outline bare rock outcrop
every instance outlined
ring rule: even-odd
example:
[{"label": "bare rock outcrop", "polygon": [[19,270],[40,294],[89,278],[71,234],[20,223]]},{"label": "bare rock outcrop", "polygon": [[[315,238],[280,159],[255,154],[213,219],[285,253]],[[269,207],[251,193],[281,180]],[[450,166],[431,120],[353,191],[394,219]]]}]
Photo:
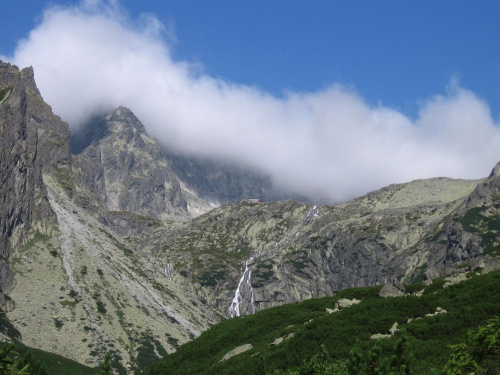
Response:
[{"label": "bare rock outcrop", "polygon": [[238,355],[242,353],[252,349],[254,347],[250,344],[245,344],[236,348],[225,354],[221,360],[218,362],[223,362],[229,359],[234,356]]},{"label": "bare rock outcrop", "polygon": [[47,232],[55,221],[55,217],[47,202],[43,175],[52,176],[64,187],[67,194],[73,195],[74,185],[70,174],[71,156],[69,150],[69,127],[59,117],[53,114],[51,108],[43,100],[35,83],[32,67],[19,70],[16,66],[0,61],[0,288],[0,303],[4,302],[3,294],[13,282],[9,264],[12,249],[18,246],[22,246],[30,232],[32,224],[36,219],[38,231]]},{"label": "bare rock outcrop", "polygon": [[395,297],[404,296],[405,294],[405,289],[403,285],[396,279],[392,279],[390,283],[386,284],[379,292],[379,296],[384,298],[389,297]]},{"label": "bare rock outcrop", "polygon": [[180,184],[166,159],[162,154],[156,140],[148,136],[143,125],[128,108],[119,107],[110,114],[93,118],[80,132],[72,136],[72,146],[74,155],[74,174],[83,194],[90,201],[104,206],[110,211],[128,211],[155,218],[182,221],[188,220],[190,216],[187,209],[187,204],[182,192]]}]

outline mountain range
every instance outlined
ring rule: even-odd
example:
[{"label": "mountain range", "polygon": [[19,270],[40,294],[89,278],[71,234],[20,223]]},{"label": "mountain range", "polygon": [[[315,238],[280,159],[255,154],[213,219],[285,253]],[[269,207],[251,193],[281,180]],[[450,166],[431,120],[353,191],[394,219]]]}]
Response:
[{"label": "mountain range", "polygon": [[302,195],[275,187],[269,176],[222,160],[201,160],[163,149],[129,108],[122,107],[95,116],[73,133],[44,101],[36,85],[32,68],[21,69],[0,61],[0,302],[10,323],[3,326],[3,340],[17,339],[29,346],[56,353],[94,368],[110,352],[114,366],[122,373],[144,369],[147,364],[167,355],[222,320],[251,314],[267,308],[327,296],[347,288],[388,284],[394,295],[402,294],[400,284],[427,282],[444,275],[451,275],[458,281],[469,271],[486,273],[500,267],[500,164],[495,165],[490,175],[477,181],[436,178],[392,185],[339,205],[318,205]]}]

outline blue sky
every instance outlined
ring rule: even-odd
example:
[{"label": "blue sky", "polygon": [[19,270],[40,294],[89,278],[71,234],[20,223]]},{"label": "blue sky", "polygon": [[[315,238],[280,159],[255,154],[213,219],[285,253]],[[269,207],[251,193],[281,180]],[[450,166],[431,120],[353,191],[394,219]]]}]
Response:
[{"label": "blue sky", "polygon": [[500,22],[500,3],[496,1],[291,1],[175,1],[89,0],[79,1],[3,0],[0,58],[23,67],[33,65],[37,83],[45,100],[75,130],[93,113],[111,110],[120,104],[131,108],[152,135],[163,145],[191,155],[230,159],[270,174],[275,182],[311,195],[339,202],[389,184],[431,177],[477,178],[485,176],[500,159]]},{"label": "blue sky", "polygon": [[[121,4],[134,17],[145,12],[154,13],[176,36],[177,41],[173,47],[174,58],[202,63],[208,74],[239,83],[257,86],[276,95],[281,95],[284,90],[314,91],[334,83],[352,85],[367,101],[391,106],[413,116],[418,108],[418,102],[430,95],[442,93],[452,77],[457,77],[462,85],[488,101],[496,118],[500,114],[500,21],[500,3],[496,1],[342,1],[322,0],[311,2],[293,0],[260,2],[226,0],[222,1],[185,0],[181,1],[134,0],[122,0]],[[6,56],[13,51],[17,42],[26,35],[40,20],[43,10],[48,6],[56,4],[78,4],[78,1],[4,0],[0,53]]]}]

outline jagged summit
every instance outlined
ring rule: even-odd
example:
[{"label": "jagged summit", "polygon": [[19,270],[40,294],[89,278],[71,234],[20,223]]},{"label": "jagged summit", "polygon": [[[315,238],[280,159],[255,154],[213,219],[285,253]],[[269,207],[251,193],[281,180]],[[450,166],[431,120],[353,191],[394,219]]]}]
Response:
[{"label": "jagged summit", "polygon": [[73,131],[71,135],[71,150],[73,154],[77,155],[93,143],[99,141],[113,133],[129,142],[134,138],[142,134],[147,135],[146,131],[143,125],[130,109],[120,106],[111,112],[103,115],[96,115],[79,128]]},{"label": "jagged summit", "polygon": [[107,115],[94,117],[82,131],[73,137],[73,147],[75,151],[74,164],[75,174],[81,194],[87,197],[91,203],[104,205],[110,211],[128,211],[157,218],[184,221],[190,218],[186,200],[183,195],[180,184],[162,153],[156,140],[148,136],[142,124],[130,110],[124,107],[120,107]]},{"label": "jagged summit", "polygon": [[492,170],[491,174],[489,175],[490,179],[492,177],[496,177],[500,176],[500,162],[498,163],[497,163],[495,167]]},{"label": "jagged summit", "polygon": [[[71,135],[72,152],[75,156],[75,163],[88,178],[79,180],[79,184],[101,203],[112,209],[123,208],[142,214],[148,214],[165,219],[169,217],[176,220],[182,219],[183,213],[176,209],[185,210],[188,214],[186,218],[195,217],[223,204],[242,201],[256,195],[266,201],[294,198],[303,201],[308,201],[304,196],[274,188],[271,178],[250,169],[227,162],[196,159],[171,153],[161,148],[156,140],[148,135],[144,126],[131,110],[125,107],[120,107],[107,114],[95,116]],[[156,174],[151,170],[161,170],[172,189],[163,188],[166,200],[171,200],[175,213],[164,204],[153,208],[127,206],[114,204],[121,193],[112,192],[106,188],[118,178],[133,174],[137,177],[146,169],[150,170],[142,178],[148,180],[150,172],[154,181]],[[101,165],[104,161],[109,175],[102,177]],[[135,190],[137,179],[133,186],[129,183],[124,183],[128,190]],[[110,164],[111,154],[117,161]],[[150,194],[151,202],[155,202],[154,194]],[[177,184],[180,186],[181,198],[179,197]],[[136,194],[149,194],[142,190]],[[118,177],[116,169],[121,169]],[[128,169],[130,173],[124,173]]]}]

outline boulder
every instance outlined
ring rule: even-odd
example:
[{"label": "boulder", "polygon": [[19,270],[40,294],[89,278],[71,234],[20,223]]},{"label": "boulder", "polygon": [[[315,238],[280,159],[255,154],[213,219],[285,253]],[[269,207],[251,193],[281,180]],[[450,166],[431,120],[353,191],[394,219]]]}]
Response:
[{"label": "boulder", "polygon": [[391,283],[387,284],[383,287],[379,293],[379,296],[383,298],[390,297],[395,297],[404,296],[405,294],[405,289],[403,285],[396,279],[392,279]]},{"label": "boulder", "polygon": [[252,349],[254,347],[250,344],[245,344],[236,348],[225,354],[221,360],[218,362],[223,362],[236,355],[240,354],[244,352]]},{"label": "boulder", "polygon": [[352,300],[346,299],[339,299],[335,304],[336,308],[340,310],[349,307],[353,305],[358,304],[362,301],[361,300],[353,299]]}]

